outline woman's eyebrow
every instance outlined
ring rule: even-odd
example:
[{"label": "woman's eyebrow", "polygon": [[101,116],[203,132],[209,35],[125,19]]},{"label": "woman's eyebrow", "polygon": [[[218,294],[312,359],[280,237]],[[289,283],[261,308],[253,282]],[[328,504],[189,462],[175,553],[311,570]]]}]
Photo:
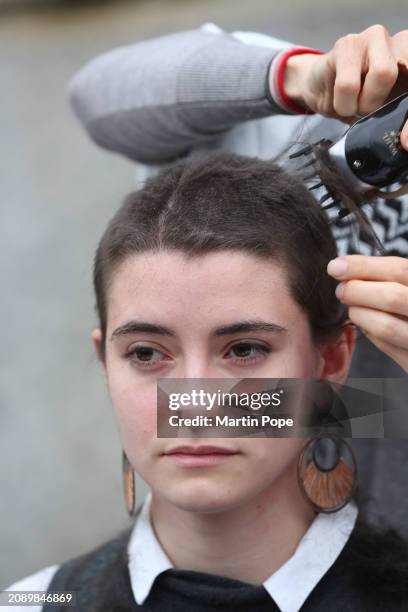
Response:
[{"label": "woman's eyebrow", "polygon": [[[244,320],[216,328],[210,334],[216,337],[254,331],[264,331],[278,333],[287,331],[286,328],[278,324],[260,320]],[[112,342],[115,338],[134,333],[143,332],[160,335],[173,337],[177,336],[175,332],[163,326],[141,321],[130,321],[115,329],[112,334],[110,339]]]},{"label": "woman's eyebrow", "polygon": [[278,324],[256,319],[257,320],[245,320],[223,326],[216,329],[211,333],[215,336],[221,336],[245,332],[260,331],[279,333],[288,331],[288,329]]},{"label": "woman's eyebrow", "polygon": [[115,338],[126,335],[139,332],[144,332],[161,335],[168,336],[176,336],[175,332],[163,326],[154,324],[147,322],[130,321],[115,329],[112,334],[110,339],[112,342]]}]

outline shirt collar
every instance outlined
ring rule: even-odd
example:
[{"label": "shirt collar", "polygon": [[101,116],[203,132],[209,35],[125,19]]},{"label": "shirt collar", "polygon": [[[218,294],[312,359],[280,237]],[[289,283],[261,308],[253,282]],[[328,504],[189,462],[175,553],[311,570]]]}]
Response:
[{"label": "shirt collar", "polygon": [[309,595],[338,557],[347,542],[356,522],[358,511],[355,502],[351,501],[343,508],[336,512],[328,514],[319,513],[316,517],[299,543],[293,555],[270,577],[264,582],[264,586],[276,603],[282,612],[292,612],[299,609]]},{"label": "shirt collar", "polygon": [[161,573],[168,569],[173,568],[173,565],[165,553],[157,539],[152,527],[150,518],[151,496],[150,490],[145,499],[140,512],[138,516],[129,541],[128,548],[128,565],[132,590],[136,601],[140,606],[144,601],[148,595],[155,579]]},{"label": "shirt collar", "polygon": [[[318,514],[299,543],[293,556],[268,578],[263,585],[282,612],[292,612],[299,609],[308,596],[337,558],[345,545],[354,527],[358,512],[356,505],[352,500],[340,511],[329,514]],[[153,530],[150,518],[151,492],[149,492],[145,500],[132,532],[128,546],[129,570],[131,586],[136,601],[140,606],[145,601],[157,576],[161,573],[174,567],[159,543]]]}]

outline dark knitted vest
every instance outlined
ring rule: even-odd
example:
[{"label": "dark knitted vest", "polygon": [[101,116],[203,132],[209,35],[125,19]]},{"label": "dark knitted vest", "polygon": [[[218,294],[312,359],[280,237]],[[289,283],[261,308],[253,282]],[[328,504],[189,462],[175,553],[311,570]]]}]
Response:
[{"label": "dark knitted vest", "polygon": [[[128,568],[127,548],[132,526],[108,542],[88,553],[65,563],[58,569],[49,586],[48,591],[77,591],[77,604],[73,607],[44,606],[43,612],[54,612],[58,609],[68,612],[124,612],[135,611],[176,612],[205,612],[213,610],[217,612],[280,612],[278,607],[264,588],[224,577],[195,571],[171,569],[164,572],[157,577],[145,602],[139,606],[134,600]],[[408,612],[408,554],[407,545],[394,531],[378,532],[359,518],[350,538],[335,562],[313,590],[301,608],[302,612],[395,612]]]}]

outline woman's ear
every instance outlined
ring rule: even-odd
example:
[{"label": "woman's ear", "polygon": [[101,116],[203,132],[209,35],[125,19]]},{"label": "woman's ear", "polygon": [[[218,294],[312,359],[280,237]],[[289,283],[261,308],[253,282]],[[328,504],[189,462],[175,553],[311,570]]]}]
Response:
[{"label": "woman's ear", "polygon": [[91,337],[95,352],[97,357],[101,364],[103,368],[106,381],[107,381],[107,373],[105,360],[103,355],[102,346],[102,333],[100,329],[96,327],[91,333]]},{"label": "woman's ear", "polygon": [[321,344],[318,349],[320,356],[319,378],[326,379],[333,382],[343,383],[346,380],[351,363],[356,340],[356,329],[353,323],[347,319],[339,335],[331,341]]}]

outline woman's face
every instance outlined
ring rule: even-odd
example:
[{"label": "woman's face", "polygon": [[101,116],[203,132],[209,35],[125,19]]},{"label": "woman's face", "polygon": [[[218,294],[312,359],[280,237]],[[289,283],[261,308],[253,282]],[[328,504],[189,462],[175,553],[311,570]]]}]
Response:
[{"label": "woman's face", "polygon": [[[215,444],[235,452],[215,465],[187,467],[179,464],[164,452],[182,444],[197,444],[197,439],[157,438],[156,382],[160,378],[305,378],[326,376],[326,369],[331,367],[331,379],[343,380],[351,357],[351,344],[334,357],[332,348],[326,352],[313,344],[307,316],[290,294],[285,271],[279,263],[236,251],[214,252],[188,260],[183,253],[174,251],[141,253],[127,258],[114,273],[107,300],[108,317],[104,368],[110,396],[117,416],[123,447],[134,468],[156,493],[182,509],[208,512],[225,510],[245,502],[268,488],[272,488],[279,478],[292,467],[304,441],[297,438],[200,438],[199,444]],[[96,350],[100,348],[100,330],[94,330],[93,337]],[[151,326],[137,329],[143,323]]]}]

